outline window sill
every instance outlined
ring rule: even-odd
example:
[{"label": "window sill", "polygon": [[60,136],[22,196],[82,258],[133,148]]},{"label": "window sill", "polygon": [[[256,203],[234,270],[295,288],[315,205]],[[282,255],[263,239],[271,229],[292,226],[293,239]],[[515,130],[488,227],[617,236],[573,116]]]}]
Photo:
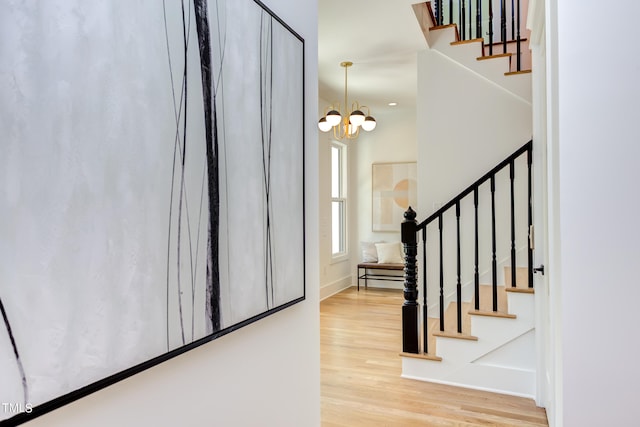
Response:
[{"label": "window sill", "polygon": [[331,265],[340,263],[345,262],[350,260],[349,254],[348,253],[344,253],[346,254],[333,255],[329,264]]}]

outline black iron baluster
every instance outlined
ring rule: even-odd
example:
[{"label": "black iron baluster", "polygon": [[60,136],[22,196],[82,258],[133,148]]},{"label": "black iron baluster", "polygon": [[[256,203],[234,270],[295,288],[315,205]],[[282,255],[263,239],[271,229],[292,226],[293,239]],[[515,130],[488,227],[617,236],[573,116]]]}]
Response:
[{"label": "black iron baluster", "polygon": [[516,250],[515,237],[515,207],[514,172],[514,160],[511,160],[510,165],[510,181],[511,203],[511,286],[516,288]]},{"label": "black iron baluster", "polygon": [[474,187],[474,199],[475,221],[475,237],[474,260],[474,286],[475,306],[475,310],[479,310],[479,297],[480,299],[479,290],[479,238],[478,215],[478,187]]},{"label": "black iron baluster", "polygon": [[514,34],[515,28],[515,19],[514,15],[515,11],[514,4],[514,0],[511,0],[511,30],[512,28],[511,35],[511,40],[515,40],[515,32]]},{"label": "black iron baluster", "polygon": [[422,230],[422,239],[423,243],[422,247],[423,277],[423,348],[424,353],[428,353],[428,315],[427,292],[427,259],[426,255],[427,241],[427,231],[426,226]]},{"label": "black iron baluster", "polygon": [[476,0],[476,38],[484,38],[482,31],[482,27],[481,0]]},{"label": "black iron baluster", "polygon": [[457,300],[457,327],[458,333],[462,333],[462,302],[461,279],[461,257],[460,234],[460,203],[458,200],[456,203],[456,212],[457,234],[457,284],[456,288]]},{"label": "black iron baluster", "polygon": [[458,2],[459,16],[459,20],[461,31],[461,40],[466,40],[466,1],[464,0],[459,0]]},{"label": "black iron baluster", "polygon": [[493,5],[492,7],[493,0],[489,0],[489,55],[490,57],[493,53]]},{"label": "black iron baluster", "polygon": [[516,69],[517,71],[521,71],[521,45],[520,24],[521,26],[520,17],[520,0],[517,0],[517,52],[516,57],[517,65]]},{"label": "black iron baluster", "polygon": [[532,144],[531,141],[527,152],[528,178],[528,231],[529,229],[528,238],[528,287],[533,289],[533,244],[531,232],[533,224],[532,187]]},{"label": "black iron baluster", "polygon": [[492,175],[490,181],[491,188],[491,192],[492,230],[492,285],[493,307],[493,312],[497,311],[497,275],[496,244],[496,230],[495,199],[495,175]]},{"label": "black iron baluster", "polygon": [[444,9],[443,11],[444,5],[444,0],[438,0],[438,10],[439,8],[438,16],[439,22],[438,20],[438,25],[443,25],[444,19]]},{"label": "black iron baluster", "polygon": [[453,22],[453,0],[449,0],[449,24],[452,24]]},{"label": "black iron baluster", "polygon": [[401,225],[401,237],[405,254],[404,283],[404,295],[405,301],[402,307],[403,352],[419,354],[419,320],[418,315],[419,311],[418,307],[417,272],[416,258],[417,254],[417,231],[416,212],[410,207],[404,214],[405,219]]},{"label": "black iron baluster", "polygon": [[439,221],[439,235],[440,257],[440,295],[439,299],[440,305],[439,309],[440,313],[440,331],[445,331],[444,318],[444,283],[443,260],[443,231],[442,214],[440,214],[438,219]]},{"label": "black iron baluster", "polygon": [[468,23],[469,21],[468,27],[469,35],[469,39],[471,39],[473,38],[472,27],[473,29],[472,22],[472,0],[469,0],[468,11],[469,11],[468,18]]},{"label": "black iron baluster", "polygon": [[507,29],[506,8],[506,4],[505,0],[501,0],[501,15],[500,19],[501,25],[501,39],[503,46],[503,53],[507,53]]}]

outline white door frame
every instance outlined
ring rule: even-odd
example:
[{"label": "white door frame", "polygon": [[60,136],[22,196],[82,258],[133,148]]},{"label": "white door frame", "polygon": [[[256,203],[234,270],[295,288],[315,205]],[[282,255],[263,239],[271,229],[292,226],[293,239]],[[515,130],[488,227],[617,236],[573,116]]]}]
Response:
[{"label": "white door frame", "polygon": [[[549,205],[548,196],[547,163],[547,82],[545,32],[545,2],[533,0],[529,4],[527,27],[531,30],[530,47],[532,51],[532,66],[533,160],[533,223],[535,232],[533,238],[534,248],[533,267],[548,266],[548,209]],[[551,321],[549,315],[549,286],[548,275],[539,273],[534,275],[536,319],[536,402],[538,406],[548,407],[552,393],[549,368],[553,365],[553,361],[549,359]]]}]

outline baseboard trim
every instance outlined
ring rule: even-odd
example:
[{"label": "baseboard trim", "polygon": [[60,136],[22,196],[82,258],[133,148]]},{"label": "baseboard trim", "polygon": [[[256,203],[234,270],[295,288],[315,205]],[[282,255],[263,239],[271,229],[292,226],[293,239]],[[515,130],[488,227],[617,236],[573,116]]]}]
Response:
[{"label": "baseboard trim", "polygon": [[325,285],[320,287],[320,301],[328,298],[352,286],[352,276],[350,275]]},{"label": "baseboard trim", "polygon": [[535,400],[535,396],[530,394],[523,393],[509,392],[502,390],[476,386],[457,383],[453,382],[438,380],[429,379],[429,380],[415,376],[407,375],[402,372],[401,377],[407,379],[426,382],[471,389],[475,390],[484,391],[500,394],[526,398],[530,399]]}]

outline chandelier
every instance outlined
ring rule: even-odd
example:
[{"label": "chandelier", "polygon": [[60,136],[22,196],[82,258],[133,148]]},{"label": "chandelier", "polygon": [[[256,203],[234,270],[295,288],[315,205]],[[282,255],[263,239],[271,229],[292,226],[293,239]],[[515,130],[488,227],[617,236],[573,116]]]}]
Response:
[{"label": "chandelier", "polygon": [[[345,70],[344,99],[344,115],[343,113],[340,104],[336,102],[325,109],[325,115],[321,117],[318,123],[319,129],[323,132],[329,132],[332,128],[334,137],[339,140],[344,139],[354,139],[358,137],[361,128],[366,131],[372,131],[376,126],[376,121],[370,114],[369,108],[365,106],[360,106],[357,100],[351,104],[351,109],[347,111],[348,105],[347,76],[348,68],[354,64],[349,61],[339,63]],[[366,110],[366,114],[361,110]]]}]

